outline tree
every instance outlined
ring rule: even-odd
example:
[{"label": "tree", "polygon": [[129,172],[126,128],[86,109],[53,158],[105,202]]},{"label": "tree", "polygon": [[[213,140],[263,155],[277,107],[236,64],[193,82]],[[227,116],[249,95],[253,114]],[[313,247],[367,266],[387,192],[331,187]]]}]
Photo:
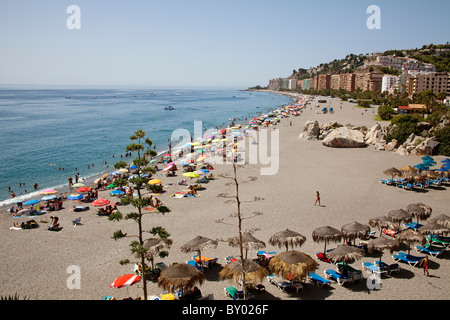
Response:
[{"label": "tree", "polygon": [[384,120],[391,120],[392,118],[395,114],[395,110],[391,107],[386,105],[383,105],[378,108],[378,113],[381,119]]},{"label": "tree", "polygon": [[434,135],[440,143],[438,147],[438,154],[446,156],[450,156],[450,127],[447,127],[440,130],[435,131]]},{"label": "tree", "polygon": [[[238,221],[239,246],[240,252],[240,259],[243,272],[243,276],[242,283],[244,295],[244,299],[247,299],[246,278],[246,274],[245,270],[244,265],[245,258],[242,238],[243,234],[242,225],[243,220],[253,218],[261,215],[261,212],[255,212],[250,216],[243,216],[241,209],[241,204],[244,202],[252,202],[256,201],[263,200],[262,198],[256,197],[251,201],[241,201],[239,193],[239,182],[237,178],[237,172],[238,168],[242,168],[244,166],[239,166],[233,163],[233,176],[224,175],[220,175],[221,177],[232,180],[231,184],[234,184],[235,188],[235,195],[230,195],[226,193],[222,193],[217,196],[228,199],[231,201],[235,200],[236,202],[237,211],[235,215],[231,215],[231,217],[236,216]],[[241,182],[244,183],[254,181],[258,178],[255,177],[249,177],[249,180]],[[219,219],[215,222],[221,223],[225,223],[225,219]]]},{"label": "tree", "polygon": [[[137,174],[128,181],[135,185],[138,194],[137,198],[130,196],[121,199],[122,204],[130,204],[137,209],[137,212],[128,213],[124,218],[134,220],[138,226],[138,231],[137,235],[130,235],[124,234],[121,230],[115,231],[112,238],[116,240],[126,237],[138,238],[130,243],[131,253],[137,256],[142,266],[142,274],[144,298],[147,301],[147,278],[145,270],[145,254],[148,250],[143,245],[145,241],[144,232],[147,232],[162,239],[167,239],[170,235],[163,227],[155,227],[148,231],[144,230],[142,222],[143,216],[152,212],[143,212],[142,209],[151,203],[151,198],[143,197],[140,190],[146,185],[155,169],[154,167],[148,166],[149,162],[146,156],[154,157],[157,153],[151,148],[152,142],[149,138],[145,138],[145,132],[142,130],[138,130],[129,138],[134,142],[126,147],[126,152],[134,152],[138,156],[133,160],[133,164],[137,167]],[[120,221],[123,217],[119,210],[109,216],[109,221]],[[171,212],[166,206],[159,206],[155,211],[160,213]],[[128,260],[123,260],[119,263],[124,264],[131,262]],[[149,147],[144,151],[144,143]],[[149,176],[143,177],[144,174]]]}]

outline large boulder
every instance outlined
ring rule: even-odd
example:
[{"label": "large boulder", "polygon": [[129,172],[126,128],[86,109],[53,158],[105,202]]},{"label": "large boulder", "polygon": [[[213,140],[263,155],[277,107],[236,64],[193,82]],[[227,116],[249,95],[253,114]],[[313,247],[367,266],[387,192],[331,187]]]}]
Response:
[{"label": "large boulder", "polygon": [[382,136],[381,128],[380,124],[375,124],[365,135],[364,140],[369,144],[375,144]]},{"label": "large boulder", "polygon": [[320,132],[320,129],[319,124],[317,120],[312,121],[308,119],[305,124],[302,132],[300,133],[299,138],[300,139],[313,140],[317,140],[319,136]]},{"label": "large boulder", "polygon": [[364,140],[364,134],[357,130],[353,130],[346,127],[341,127],[334,130],[323,140],[322,144],[325,146],[337,148],[355,148],[366,147],[367,145]]}]

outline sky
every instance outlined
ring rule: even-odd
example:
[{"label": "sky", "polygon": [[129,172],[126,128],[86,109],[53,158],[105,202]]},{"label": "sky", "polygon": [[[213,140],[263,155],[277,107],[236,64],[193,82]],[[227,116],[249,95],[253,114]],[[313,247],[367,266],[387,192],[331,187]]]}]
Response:
[{"label": "sky", "polygon": [[[363,0],[269,0],[238,0],[218,1],[212,0],[130,1],[34,0],[0,0],[0,85],[15,85],[133,87],[223,87],[246,88],[257,85],[266,86],[270,78],[290,76],[293,69],[308,68],[353,54],[369,53],[394,49],[420,48],[425,44],[450,42],[450,0],[407,1]],[[375,13],[366,9],[375,4],[380,10],[379,29],[368,29],[367,22]],[[76,5],[80,8],[79,20],[73,20],[73,12],[66,13],[69,5]],[[79,29],[69,29],[67,19],[79,22]]]}]

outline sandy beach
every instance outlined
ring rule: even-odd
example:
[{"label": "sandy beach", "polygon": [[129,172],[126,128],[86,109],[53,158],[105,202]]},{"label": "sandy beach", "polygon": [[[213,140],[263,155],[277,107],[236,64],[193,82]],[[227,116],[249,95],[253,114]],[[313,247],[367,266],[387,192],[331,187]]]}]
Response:
[{"label": "sandy beach", "polygon": [[[284,118],[274,128],[279,129],[280,145],[280,163],[278,172],[273,175],[260,175],[261,164],[248,164],[238,171],[240,181],[252,176],[258,180],[240,185],[242,200],[251,200],[256,196],[265,200],[243,204],[242,211],[248,215],[255,211],[263,212],[260,216],[244,221],[243,229],[256,230],[253,235],[266,243],[265,251],[281,252],[285,249],[271,246],[268,241],[273,234],[287,228],[298,232],[306,237],[306,242],[296,249],[309,255],[319,262],[318,274],[324,276],[324,270],[335,267],[317,260],[314,253],[323,250],[323,244],[312,241],[312,230],[327,225],[340,229],[345,224],[355,221],[368,225],[368,219],[383,215],[394,209],[405,209],[408,204],[421,202],[434,209],[431,217],[448,212],[450,205],[448,186],[419,193],[380,184],[378,180],[386,178],[382,171],[392,167],[399,168],[420,163],[420,156],[402,156],[389,152],[375,150],[372,145],[365,148],[345,149],[329,148],[322,145],[321,141],[308,141],[297,138],[307,120],[318,120],[320,124],[332,121],[371,128],[375,123],[376,108],[365,111],[348,102],[327,98],[326,106],[334,107],[334,114],[318,114],[315,101],[299,116]],[[119,261],[126,258],[133,260],[129,247],[130,237],[116,241],[111,238],[114,231],[119,229],[131,235],[136,233],[137,226],[134,221],[109,222],[107,217],[96,216],[97,208],[90,205],[90,211],[80,212],[70,211],[76,203],[66,199],[63,210],[46,215],[57,215],[63,228],[60,232],[49,232],[45,223],[32,230],[9,230],[14,222],[26,221],[27,217],[16,219],[1,209],[0,219],[2,255],[0,266],[0,296],[15,295],[32,300],[99,300],[106,296],[119,298],[143,296],[140,284],[128,288],[114,289],[109,286],[121,274],[133,273],[133,265],[120,265]],[[170,233],[173,244],[166,259],[157,258],[156,262],[162,261],[167,265],[192,259],[192,254],[181,253],[180,247],[197,235],[224,240],[237,235],[237,227],[216,222],[221,217],[230,223],[236,223],[236,218],[229,218],[236,208],[217,195],[221,193],[233,193],[235,187],[226,184],[230,181],[218,176],[232,173],[231,164],[215,165],[216,179],[205,185],[205,189],[198,191],[200,197],[175,199],[169,195],[187,188],[175,183],[182,178],[179,170],[176,177],[161,176],[161,170],[153,176],[163,181],[165,192],[158,197],[172,212],[165,214],[149,214],[144,219],[144,227],[163,226]],[[306,300],[419,300],[445,300],[450,298],[450,255],[448,250],[436,258],[431,257],[430,277],[423,276],[423,269],[402,264],[403,270],[397,275],[382,278],[381,290],[369,290],[365,281],[343,286],[333,282],[329,288],[319,288],[307,282],[301,292],[290,291],[284,292],[264,280],[266,292],[255,294],[257,299]],[[221,241],[216,249],[208,249],[201,253],[209,257],[218,257],[218,264],[205,272],[206,280],[200,288],[204,295],[213,294],[216,300],[226,299],[223,288],[232,285],[231,281],[219,280],[219,272],[226,263],[225,257],[239,254],[238,250]],[[81,273],[80,289],[68,289],[67,281],[71,275],[71,266],[78,266]],[[149,295],[159,295],[164,291],[153,282],[148,282]],[[368,255],[352,265],[361,270],[361,262],[373,262],[379,258],[375,255]],[[389,252],[385,252],[382,259],[387,263],[394,262]],[[81,216],[81,225],[73,228],[71,220]],[[130,206],[120,206],[121,213],[126,213],[135,210]],[[317,190],[321,196],[321,206],[314,205]],[[109,191],[101,191],[98,196],[110,199]],[[249,256],[256,259],[256,251],[249,251]],[[446,157],[434,156],[437,163]],[[364,279],[371,275],[363,271]],[[329,249],[338,244],[328,244]],[[388,122],[380,122],[383,127]]]}]

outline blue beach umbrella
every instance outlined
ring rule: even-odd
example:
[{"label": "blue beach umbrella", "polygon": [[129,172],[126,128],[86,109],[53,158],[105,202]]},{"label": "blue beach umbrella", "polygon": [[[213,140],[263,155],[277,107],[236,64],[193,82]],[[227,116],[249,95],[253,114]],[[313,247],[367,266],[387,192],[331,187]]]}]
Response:
[{"label": "blue beach umbrella", "polygon": [[67,199],[70,200],[79,200],[83,198],[83,195],[79,194],[72,194],[68,196]]},{"label": "blue beach umbrella", "polygon": [[211,171],[207,169],[202,169],[199,171],[202,171],[204,173],[208,173]]},{"label": "blue beach umbrella", "polygon": [[427,170],[428,168],[427,166],[422,163],[419,164],[414,166],[414,168],[421,170]]},{"label": "blue beach umbrella", "polygon": [[444,167],[442,168],[436,169],[436,171],[443,172],[445,172],[449,170],[449,168]]},{"label": "blue beach umbrella", "polygon": [[450,158],[447,158],[441,161],[441,162],[445,164],[446,162],[446,164],[450,164]]},{"label": "blue beach umbrella", "polygon": [[427,155],[427,156],[422,157],[421,159],[424,160],[430,160],[434,161],[435,160],[431,157]]},{"label": "blue beach umbrella", "polygon": [[118,195],[123,195],[124,193],[123,191],[119,190],[115,190],[113,191],[109,194],[113,196]]},{"label": "blue beach umbrella", "polygon": [[45,196],[41,198],[41,201],[47,201],[56,199],[56,196],[54,195],[47,195],[49,196]]},{"label": "blue beach umbrella", "polygon": [[24,205],[32,205],[40,202],[39,200],[35,199],[31,199],[24,203]]}]

